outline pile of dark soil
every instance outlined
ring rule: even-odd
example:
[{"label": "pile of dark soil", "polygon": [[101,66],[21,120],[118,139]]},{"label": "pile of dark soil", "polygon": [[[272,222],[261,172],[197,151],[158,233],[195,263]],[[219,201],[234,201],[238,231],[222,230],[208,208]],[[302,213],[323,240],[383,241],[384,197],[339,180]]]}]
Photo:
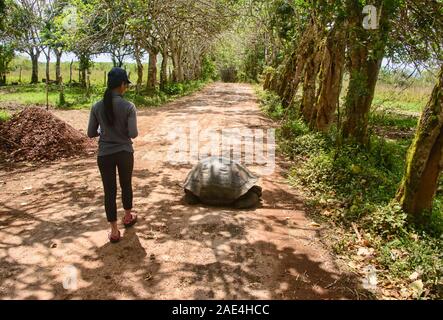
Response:
[{"label": "pile of dark soil", "polygon": [[44,109],[35,107],[30,107],[16,114],[9,120],[0,124],[0,149],[3,155],[9,161],[22,161],[55,160],[94,153],[96,146],[94,140],[90,139],[82,133]]}]

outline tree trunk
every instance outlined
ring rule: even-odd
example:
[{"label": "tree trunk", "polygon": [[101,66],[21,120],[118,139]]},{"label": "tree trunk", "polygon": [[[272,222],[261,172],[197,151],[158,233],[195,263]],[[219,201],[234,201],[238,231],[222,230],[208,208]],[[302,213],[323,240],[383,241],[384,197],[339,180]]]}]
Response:
[{"label": "tree trunk", "polygon": [[120,55],[118,51],[113,51],[115,52],[111,52],[111,58],[114,67],[118,67],[122,68],[124,60],[124,56]]},{"label": "tree trunk", "polygon": [[172,82],[178,82],[178,59],[176,51],[173,48],[172,51],[172,62],[173,66],[172,75]]},{"label": "tree trunk", "polygon": [[313,50],[318,31],[317,25],[312,20],[303,34],[301,42],[297,46],[293,53],[286,69],[282,76],[281,86],[280,84],[279,94],[282,99],[282,103],[285,107],[291,105],[296,95],[300,83],[303,77],[303,74],[306,68],[307,61],[314,51]]},{"label": "tree trunk", "polygon": [[164,46],[162,53],[162,59],[160,77],[160,88],[162,91],[167,83],[167,75],[168,57],[168,51],[166,45]]},{"label": "tree trunk", "polygon": [[178,80],[179,82],[183,82],[185,80],[184,75],[184,70],[182,57],[181,50],[179,50],[178,61]]},{"label": "tree trunk", "polygon": [[70,71],[69,82],[71,85],[72,81],[72,74],[73,64],[73,60],[71,60],[70,65]]},{"label": "tree trunk", "polygon": [[139,92],[140,92],[142,86],[143,78],[143,66],[141,58],[141,53],[140,48],[138,44],[137,43],[134,47],[134,56],[136,61],[137,69],[137,74],[136,91]]},{"label": "tree trunk", "polygon": [[283,97],[286,90],[289,85],[290,87],[293,77],[293,76],[296,70],[297,54],[297,47],[292,53],[285,65],[283,72],[281,75],[281,81],[279,82],[279,86],[277,90],[278,96]]},{"label": "tree trunk", "polygon": [[50,79],[50,51],[48,48],[48,53],[46,54],[45,52],[46,60],[46,66],[45,71],[46,79],[46,83],[49,83]]},{"label": "tree trunk", "polygon": [[315,110],[316,94],[316,84],[317,76],[319,68],[319,54],[320,52],[316,41],[312,41],[308,50],[308,56],[305,67],[303,86],[303,93],[301,105],[300,110],[306,123],[310,124],[314,116],[316,109]]},{"label": "tree trunk", "polygon": [[90,72],[89,68],[87,68],[84,73],[85,77],[86,93],[86,97],[88,97],[89,98],[91,93],[90,90]]},{"label": "tree trunk", "polygon": [[275,71],[276,70],[270,69],[265,72],[264,79],[263,89],[265,90],[269,90],[270,89],[271,81],[273,75]]},{"label": "tree trunk", "polygon": [[281,70],[281,65],[274,70],[273,71],[270,76],[269,83],[265,89],[272,91],[276,93],[281,84],[282,79]]},{"label": "tree trunk", "polygon": [[293,102],[295,98],[304,72],[306,67],[307,58],[305,54],[298,56],[297,60],[294,74],[290,82],[290,85],[286,87],[286,89],[283,94],[282,101],[283,105],[287,106],[292,105]]},{"label": "tree trunk", "polygon": [[79,76],[80,74],[79,80],[81,87],[86,88],[87,86],[87,72],[89,68],[90,59],[88,54],[82,54],[80,55],[79,64]]},{"label": "tree trunk", "polygon": [[147,86],[147,90],[155,90],[157,81],[157,58],[158,50],[152,49],[148,49],[149,58],[148,75]]},{"label": "tree trunk", "polygon": [[368,124],[368,119],[370,107],[373,99],[377,79],[382,61],[382,57],[377,60],[366,61],[368,53],[366,48],[362,48],[362,54],[352,52],[351,63],[350,80],[347,94],[345,100],[345,110],[346,114],[342,129],[344,138],[350,138],[355,140],[355,142],[366,145],[369,139],[367,130]]},{"label": "tree trunk", "polygon": [[62,50],[55,49],[54,52],[56,56],[56,83],[59,84],[60,84],[62,80],[61,71],[61,62]]},{"label": "tree trunk", "polygon": [[334,119],[335,112],[339,103],[339,98],[341,90],[345,58],[345,33],[343,30],[344,26],[342,24],[338,24],[328,35],[325,46],[323,49],[323,55],[320,69],[319,86],[319,94],[316,105],[316,110],[312,121],[318,131],[325,132],[328,130]]},{"label": "tree trunk", "polygon": [[[350,44],[348,49],[350,81],[345,101],[345,117],[342,128],[343,138],[349,138],[360,144],[366,145],[369,139],[367,130],[368,124],[368,116],[374,95],[375,88],[386,45],[389,31],[389,21],[390,15],[384,7],[380,15],[380,27],[375,30],[365,30],[362,26],[363,15],[362,14],[362,6],[357,2],[349,1],[350,22],[349,40]],[[383,7],[378,5],[381,1],[379,1],[375,4],[378,9]]]},{"label": "tree trunk", "polygon": [[40,52],[36,50],[37,51],[32,50],[32,51],[30,54],[32,65],[31,82],[29,83],[34,84],[39,82],[38,75],[38,60],[40,53]]},{"label": "tree trunk", "polygon": [[183,63],[182,54],[182,50],[179,46],[175,45],[171,47],[172,54],[173,68],[173,81],[176,82],[183,82],[184,80]]},{"label": "tree trunk", "polygon": [[404,211],[408,213],[412,221],[419,223],[424,223],[423,211],[432,209],[433,199],[437,189],[439,176],[443,168],[443,66],[442,64],[437,83],[432,93],[431,97],[422,113],[415,138],[408,152],[405,174],[397,194],[397,199],[400,203]]},{"label": "tree trunk", "polygon": [[117,66],[121,68],[123,67],[124,59],[124,57],[122,56],[117,56]]},{"label": "tree trunk", "polygon": [[87,86],[87,70],[86,68],[82,68],[80,74],[81,74],[80,81],[80,85],[84,88],[88,87]]}]

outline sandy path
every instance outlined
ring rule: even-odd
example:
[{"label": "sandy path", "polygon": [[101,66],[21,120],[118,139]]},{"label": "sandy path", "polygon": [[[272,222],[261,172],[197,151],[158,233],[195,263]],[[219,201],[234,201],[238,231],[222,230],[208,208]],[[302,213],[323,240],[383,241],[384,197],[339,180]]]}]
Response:
[{"label": "sandy path", "polygon": [[[285,183],[281,166],[277,164],[274,174],[261,177],[264,190],[262,206],[254,210],[239,211],[227,208],[213,208],[202,206],[187,206],[182,201],[182,190],[180,186],[192,164],[174,165],[167,161],[166,155],[171,143],[167,135],[176,128],[186,127],[189,122],[198,121],[199,127],[218,129],[229,127],[269,128],[273,124],[260,113],[250,85],[214,83],[201,91],[157,109],[139,111],[139,136],[135,141],[134,202],[140,218],[136,227],[124,233],[124,239],[116,246],[107,242],[107,225],[102,206],[103,200],[101,182],[94,158],[56,162],[45,167],[22,166],[11,171],[0,170],[0,298],[78,299],[105,298],[129,299],[133,298],[152,299],[320,299],[353,297],[350,276],[339,272],[332,258],[320,242],[319,230],[304,215],[302,198]],[[79,129],[87,127],[88,111],[56,111],[56,114]],[[77,276],[77,289],[65,290],[62,284],[69,274]],[[260,173],[260,166],[251,166],[252,171]],[[73,265],[76,272],[68,272]]]}]

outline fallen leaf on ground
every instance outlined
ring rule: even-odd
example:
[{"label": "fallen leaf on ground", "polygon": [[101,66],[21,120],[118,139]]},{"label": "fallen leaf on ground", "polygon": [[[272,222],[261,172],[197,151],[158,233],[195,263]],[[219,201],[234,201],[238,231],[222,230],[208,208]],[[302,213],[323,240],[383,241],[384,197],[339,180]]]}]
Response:
[{"label": "fallen leaf on ground", "polygon": [[406,288],[402,288],[400,291],[400,295],[404,298],[409,298],[411,296],[411,292],[407,289]]},{"label": "fallen leaf on ground", "polygon": [[374,253],[374,249],[372,248],[363,247],[359,247],[357,251],[357,255],[365,257],[372,255]]},{"label": "fallen leaf on ground", "polygon": [[415,272],[412,273],[409,277],[410,280],[413,281],[417,280],[420,276],[420,275],[419,273],[415,271]]},{"label": "fallen leaf on ground", "polygon": [[348,266],[354,269],[357,269],[358,267],[358,266],[355,262],[351,261],[349,263],[348,261]]},{"label": "fallen leaf on ground", "polygon": [[323,210],[321,213],[321,215],[326,216],[331,216],[332,214],[333,213],[329,210]]},{"label": "fallen leaf on ground", "polygon": [[423,282],[421,280],[417,280],[410,284],[410,288],[414,291],[417,297],[421,295],[423,291],[424,287]]},{"label": "fallen leaf on ground", "polygon": [[308,224],[309,226],[314,227],[320,227],[320,224],[319,224],[315,222],[312,222]]}]

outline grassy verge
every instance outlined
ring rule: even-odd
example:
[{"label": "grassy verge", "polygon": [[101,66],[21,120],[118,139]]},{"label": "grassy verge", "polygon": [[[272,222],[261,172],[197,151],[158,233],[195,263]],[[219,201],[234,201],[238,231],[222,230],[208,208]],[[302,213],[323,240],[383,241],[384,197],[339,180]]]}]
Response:
[{"label": "grassy verge", "polygon": [[[344,259],[349,267],[364,276],[366,268],[371,265],[376,268],[378,277],[377,296],[402,299],[414,298],[421,299],[442,298],[443,252],[443,179],[440,180],[440,187],[435,201],[430,224],[425,228],[411,225],[406,222],[406,215],[393,200],[404,171],[404,159],[412,137],[388,139],[373,134],[369,150],[352,145],[344,145],[338,148],[336,142],[337,130],[333,128],[330,133],[325,135],[313,132],[294,114],[286,113],[276,95],[258,90],[264,112],[272,118],[281,122],[281,126],[277,132],[278,150],[295,163],[288,176],[290,183],[304,191],[308,200],[308,207],[316,220],[328,225],[328,241],[336,255]],[[411,129],[416,125],[417,118],[402,118],[392,114],[388,115],[374,114],[371,118],[371,124],[382,128]]]},{"label": "grassy verge", "polygon": [[154,92],[149,95],[143,94],[137,94],[133,91],[127,93],[126,98],[134,103],[138,107],[150,107],[159,106],[163,104],[174,100],[180,97],[188,95],[200,90],[210,82],[207,81],[198,80],[196,81],[190,81],[182,83],[173,83],[169,84],[165,87],[163,91],[158,90]]},{"label": "grassy verge", "polygon": [[[168,84],[163,92],[159,90],[149,93],[143,92],[138,94],[133,90],[128,91],[126,95],[127,99],[135,103],[139,108],[158,106],[182,96],[190,94],[200,89],[209,82],[198,80],[175,84]],[[76,109],[90,108],[93,103],[100,100],[105,89],[103,86],[95,85],[91,87],[89,97],[85,93],[85,89],[73,86],[66,86],[64,90],[64,95],[65,103],[61,106],[60,99],[59,88],[55,85],[49,85],[48,99],[50,106],[55,108]],[[31,84],[0,87],[0,102],[8,102],[26,105],[46,105],[46,93],[45,84]]]},{"label": "grassy verge", "polygon": [[378,83],[376,89],[373,104],[374,108],[381,107],[387,110],[395,110],[420,113],[424,107],[432,91],[432,86],[412,85],[409,87],[397,87],[390,84]]},{"label": "grassy verge", "polygon": [[10,114],[7,112],[3,110],[0,110],[0,122],[8,120],[10,118]]}]

